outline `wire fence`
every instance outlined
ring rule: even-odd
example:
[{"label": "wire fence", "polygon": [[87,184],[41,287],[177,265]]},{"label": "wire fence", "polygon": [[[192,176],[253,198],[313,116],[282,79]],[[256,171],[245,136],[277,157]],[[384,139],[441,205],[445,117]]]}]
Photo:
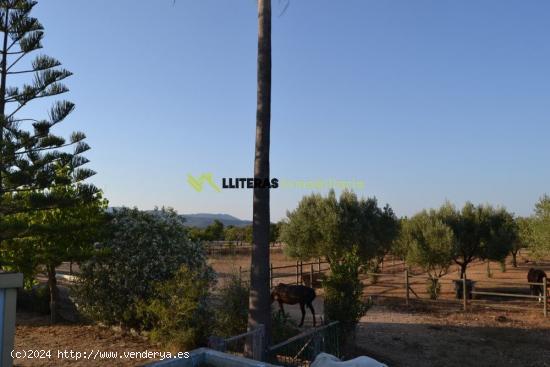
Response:
[{"label": "wire fence", "polygon": [[211,336],[209,339],[208,346],[213,349],[226,353],[247,357],[256,360],[263,360],[265,357],[265,330],[264,325],[259,325],[251,331],[227,338],[223,338],[215,336]]},{"label": "wire fence", "polygon": [[212,349],[222,352],[245,357],[260,361],[265,361],[282,366],[295,367],[308,367],[318,354],[322,352],[329,353],[339,357],[340,356],[339,333],[339,322],[335,321],[328,324],[307,330],[278,344],[265,348],[265,329],[263,325],[259,325],[251,331],[227,338],[210,336],[208,346]]},{"label": "wire fence", "polygon": [[340,357],[339,334],[339,323],[336,321],[325,325],[310,329],[283,342],[267,348],[266,359],[270,363],[290,367],[308,367],[319,353],[324,352]]}]

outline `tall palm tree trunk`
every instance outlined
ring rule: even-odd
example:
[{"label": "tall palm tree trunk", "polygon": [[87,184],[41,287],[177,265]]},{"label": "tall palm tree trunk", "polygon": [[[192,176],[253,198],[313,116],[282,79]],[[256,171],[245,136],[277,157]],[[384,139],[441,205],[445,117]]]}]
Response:
[{"label": "tall palm tree trunk", "polygon": [[[250,329],[259,324],[264,324],[266,333],[265,345],[269,345],[271,333],[271,309],[269,279],[269,265],[270,195],[269,188],[255,187],[253,193],[253,237],[250,280],[249,310],[248,325]],[[269,178],[270,119],[271,105],[271,0],[258,0],[258,26],[257,93],[256,138],[254,169],[254,177],[261,179]]]}]

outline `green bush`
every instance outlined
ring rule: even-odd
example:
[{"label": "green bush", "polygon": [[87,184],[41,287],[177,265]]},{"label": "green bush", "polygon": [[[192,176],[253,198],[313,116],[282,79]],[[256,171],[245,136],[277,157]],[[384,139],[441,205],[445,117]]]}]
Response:
[{"label": "green bush", "polygon": [[[232,276],[230,280],[221,289],[217,301],[217,305],[215,315],[214,335],[227,338],[247,332],[248,314],[249,289],[244,283],[240,282],[237,276]],[[272,312],[272,344],[281,342],[297,334],[301,331],[297,324],[287,313],[281,314],[278,309]]]},{"label": "green bush", "polygon": [[137,313],[137,303],[146,302],[154,295],[153,284],[172,278],[177,270],[184,264],[191,270],[205,268],[206,256],[202,245],[189,241],[187,231],[182,221],[174,211],[162,209],[147,213],[134,209],[123,208],[115,211],[107,229],[107,240],[100,247],[97,254],[81,265],[81,272],[74,290],[79,309],[90,318],[109,324],[118,324],[130,327],[139,327],[142,323]]},{"label": "green bush", "polygon": [[221,337],[228,337],[240,334],[246,332],[247,328],[249,293],[249,288],[242,283],[236,275],[231,277],[227,283],[221,287],[218,297],[218,302],[215,313],[215,319],[214,334]]},{"label": "green bush", "polygon": [[361,260],[357,255],[355,249],[353,251],[344,256],[340,263],[331,263],[331,273],[323,284],[325,296],[324,304],[327,321],[339,321],[342,334],[342,340],[344,343],[348,335],[353,335],[356,325],[361,317],[366,313],[368,306],[362,299],[363,286],[359,278],[359,271],[361,264]]},{"label": "green bush", "polygon": [[17,290],[17,309],[46,315],[46,314],[50,314],[50,292],[48,286],[44,284],[39,284],[27,289],[25,288]]},{"label": "green bush", "polygon": [[172,279],[156,282],[154,286],[154,296],[138,305],[138,313],[143,321],[143,328],[151,331],[150,336],[153,342],[157,342],[170,349],[176,351],[190,350],[201,346],[205,346],[212,330],[212,320],[213,316],[209,292],[214,279],[209,268],[197,269],[191,269],[183,265],[177,272]]}]

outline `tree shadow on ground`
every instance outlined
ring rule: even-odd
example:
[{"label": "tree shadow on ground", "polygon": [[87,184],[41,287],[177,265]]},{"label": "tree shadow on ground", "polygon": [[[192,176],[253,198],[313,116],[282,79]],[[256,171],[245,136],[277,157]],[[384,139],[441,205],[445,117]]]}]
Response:
[{"label": "tree shadow on ground", "polygon": [[550,329],[522,329],[510,327],[483,327],[453,326],[433,324],[381,323],[362,323],[358,329],[355,354],[370,356],[393,367],[418,367],[445,366],[449,367],[476,366],[533,366],[550,366]]}]

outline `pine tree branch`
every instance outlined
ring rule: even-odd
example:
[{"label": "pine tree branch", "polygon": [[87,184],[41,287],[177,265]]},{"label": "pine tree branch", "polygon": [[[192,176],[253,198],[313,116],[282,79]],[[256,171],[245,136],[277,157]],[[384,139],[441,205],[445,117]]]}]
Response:
[{"label": "pine tree branch", "polygon": [[[4,190],[3,194],[8,193],[12,194],[19,193],[34,191],[39,191],[47,189],[49,190],[52,189],[67,187],[69,185],[65,184],[60,184],[58,185],[49,186],[45,187],[44,186],[40,187],[40,186],[35,187],[23,188],[19,188],[15,189],[13,188],[6,190]],[[82,179],[80,180],[74,181],[74,183],[78,183],[83,181],[86,179]]]},{"label": "pine tree branch", "polygon": [[79,142],[72,142],[63,145],[57,146],[48,147],[33,149],[20,152],[16,152],[13,154],[17,155],[21,155],[31,153],[35,153],[48,150],[64,148],[78,143]]},{"label": "pine tree branch", "polygon": [[8,55],[18,54],[24,52],[24,51],[20,50],[22,51],[9,52],[9,50],[21,40],[24,36],[17,38],[11,41],[13,42],[8,46],[6,50]]},{"label": "pine tree branch", "polygon": [[51,85],[57,82],[58,81],[56,81],[39,88],[38,88],[32,97],[22,103],[20,101],[20,104],[11,114],[7,116],[7,120],[8,119],[12,118],[15,114],[28,104],[30,101],[41,98],[48,97],[64,93],[68,90],[62,90],[61,92],[43,95],[39,96],[39,94],[45,91]]},{"label": "pine tree branch", "polygon": [[29,118],[26,118],[22,119],[13,119],[12,121],[16,123],[21,122],[33,122],[37,123],[41,122],[40,120]]},{"label": "pine tree branch", "polygon": [[38,71],[36,70],[30,69],[28,70],[17,71],[9,72],[8,70],[7,74],[10,75],[23,74],[28,73],[32,73]]},{"label": "pine tree branch", "polygon": [[7,67],[6,72],[10,72],[8,71],[19,62],[23,57],[27,55],[28,52],[24,52],[13,61],[10,66]]},{"label": "pine tree branch", "polygon": [[20,51],[6,52],[7,55],[17,55],[29,53],[28,51],[21,51],[23,50]]},{"label": "pine tree branch", "polygon": [[[66,90],[63,91],[58,93],[42,95],[37,95],[46,90],[47,88],[52,84],[48,85],[44,88],[40,90],[37,90],[37,93],[28,99],[25,103],[25,104],[33,100],[43,98],[54,96],[60,94],[62,94],[66,92]],[[5,99],[6,103],[12,103],[19,102],[18,98],[23,97],[26,95],[24,94],[18,94],[20,95],[13,96]],[[8,118],[13,116],[14,113],[9,115]],[[24,107],[24,104],[21,106],[20,107]]]}]

